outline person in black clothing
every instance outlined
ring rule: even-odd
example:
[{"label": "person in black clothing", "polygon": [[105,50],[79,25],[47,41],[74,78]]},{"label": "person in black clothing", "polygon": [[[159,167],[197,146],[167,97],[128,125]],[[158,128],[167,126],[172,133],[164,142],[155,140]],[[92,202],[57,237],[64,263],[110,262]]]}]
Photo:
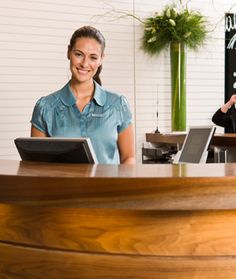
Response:
[{"label": "person in black clothing", "polygon": [[225,128],[225,132],[232,133],[236,133],[236,110],[235,106],[236,102],[236,94],[234,95],[232,95],[228,102],[227,102],[220,108],[215,112],[212,118],[213,123],[217,125]]}]

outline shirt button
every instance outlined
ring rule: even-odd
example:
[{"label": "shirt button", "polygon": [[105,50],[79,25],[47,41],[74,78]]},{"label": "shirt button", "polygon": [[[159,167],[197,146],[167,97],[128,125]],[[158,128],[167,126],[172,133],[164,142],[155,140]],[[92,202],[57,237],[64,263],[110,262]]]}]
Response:
[{"label": "shirt button", "polygon": [[82,136],[85,137],[86,135],[86,131],[85,118],[83,117],[81,117],[80,122],[80,127]]}]

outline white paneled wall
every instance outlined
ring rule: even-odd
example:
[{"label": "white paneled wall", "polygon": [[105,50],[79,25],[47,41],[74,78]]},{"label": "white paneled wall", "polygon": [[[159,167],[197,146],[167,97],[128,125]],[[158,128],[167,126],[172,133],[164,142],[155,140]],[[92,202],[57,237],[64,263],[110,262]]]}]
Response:
[{"label": "white paneled wall", "polygon": [[[109,0],[1,0],[0,5],[0,158],[15,159],[19,158],[13,142],[14,138],[22,136],[29,136],[31,112],[37,99],[41,96],[46,95],[62,87],[68,80],[70,76],[66,55],[67,47],[70,37],[74,30],[83,25],[94,25],[103,32],[107,42],[106,55],[103,67],[102,79],[105,87],[127,96],[132,109],[136,131],[136,145],[138,161],[141,162],[141,145],[145,138],[145,133],[155,130],[157,124],[156,113],[159,112],[158,125],[160,132],[170,132],[170,78],[169,51],[162,52],[160,56],[150,58],[140,50],[140,39],[142,35],[142,27],[139,22],[129,17],[118,17],[123,14],[119,11],[131,12],[141,17],[149,16],[155,11],[161,11],[168,2],[164,0]],[[207,16],[215,30],[211,32],[205,45],[197,52],[188,51],[187,58],[187,112],[188,120],[187,125],[201,125],[210,124],[213,112],[223,103],[224,95],[224,20],[215,25],[234,2],[230,0],[219,1],[205,0],[192,0],[189,4],[190,8],[197,9]]]}]

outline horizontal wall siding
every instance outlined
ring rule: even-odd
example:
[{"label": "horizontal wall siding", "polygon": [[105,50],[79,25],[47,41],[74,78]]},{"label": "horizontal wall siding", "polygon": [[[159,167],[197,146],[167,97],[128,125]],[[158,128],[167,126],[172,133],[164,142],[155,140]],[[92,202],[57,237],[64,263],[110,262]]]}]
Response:
[{"label": "horizontal wall siding", "polygon": [[[189,8],[199,10],[202,14],[206,15],[210,23],[209,28],[215,30],[210,32],[204,45],[196,52],[187,49],[187,72],[186,76],[187,90],[187,126],[204,125],[212,125],[211,118],[214,112],[223,104],[224,96],[224,19],[224,11],[228,11],[232,1],[221,1],[217,5],[216,1],[202,1],[194,0],[189,2]],[[140,50],[140,42],[143,32],[142,28],[137,22],[136,27],[135,54],[136,94],[136,117],[137,145],[140,146],[145,140],[145,132],[150,132],[155,131],[157,124],[160,132],[171,132],[171,98],[170,67],[169,50],[164,51],[157,57],[150,58]],[[154,11],[162,11],[167,2],[165,1],[159,1],[145,0],[145,7],[142,0],[136,0],[135,4],[136,13],[144,17],[152,15]],[[139,159],[141,156],[141,148],[139,148],[138,153]],[[217,132],[223,132],[223,129],[217,127]],[[158,110],[158,119],[155,115]]]},{"label": "horizontal wall siding", "polygon": [[[19,0],[8,0],[0,2],[0,158],[14,159],[19,158],[13,141],[15,137],[30,136],[30,121],[33,108],[35,103],[38,98],[53,92],[62,87],[70,79],[69,63],[66,57],[67,47],[70,38],[74,30],[84,25],[94,25],[99,28],[107,39],[106,58],[104,64],[102,78],[104,86],[127,96],[134,113],[134,86],[133,37],[129,35],[133,33],[133,26],[125,20],[106,23],[102,15],[112,8],[102,1],[91,0],[87,1],[81,0],[77,1],[56,0],[41,1]],[[133,6],[132,1],[114,1],[116,9],[131,10]]]},{"label": "horizontal wall siding", "polygon": [[[171,119],[170,112],[170,66],[168,49],[164,51],[157,57],[149,57],[140,48],[140,40],[142,36],[143,29],[140,22],[131,17],[122,16],[124,11],[134,13],[142,18],[161,10],[167,4],[167,0],[146,0],[144,5],[143,0],[114,0],[110,1],[94,0],[34,0],[6,0],[0,2],[0,158],[15,159],[19,158],[13,141],[15,137],[29,136],[32,110],[37,99],[61,88],[70,79],[69,65],[66,55],[67,47],[70,37],[74,30],[83,25],[93,25],[100,29],[106,38],[107,46],[102,75],[103,86],[124,95],[128,98],[134,118],[138,162],[141,162],[141,146],[145,139],[145,133],[155,131],[157,124],[161,132],[169,132]],[[187,51],[187,126],[211,124],[211,117],[215,110],[223,103],[224,97],[224,20],[218,21],[230,7],[232,1],[192,0],[189,4],[190,8],[197,9],[207,16],[211,24],[210,28],[217,27],[210,34],[204,46],[197,52]],[[156,116],[158,111],[158,120]]]}]

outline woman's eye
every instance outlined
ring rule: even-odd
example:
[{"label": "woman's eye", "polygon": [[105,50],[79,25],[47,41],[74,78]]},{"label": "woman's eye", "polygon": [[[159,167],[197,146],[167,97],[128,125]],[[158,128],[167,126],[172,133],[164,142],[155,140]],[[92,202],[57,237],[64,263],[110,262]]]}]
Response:
[{"label": "woman's eye", "polygon": [[75,53],[75,56],[80,57],[83,55],[80,53]]},{"label": "woman's eye", "polygon": [[99,58],[97,57],[91,57],[92,60],[97,60]]}]

